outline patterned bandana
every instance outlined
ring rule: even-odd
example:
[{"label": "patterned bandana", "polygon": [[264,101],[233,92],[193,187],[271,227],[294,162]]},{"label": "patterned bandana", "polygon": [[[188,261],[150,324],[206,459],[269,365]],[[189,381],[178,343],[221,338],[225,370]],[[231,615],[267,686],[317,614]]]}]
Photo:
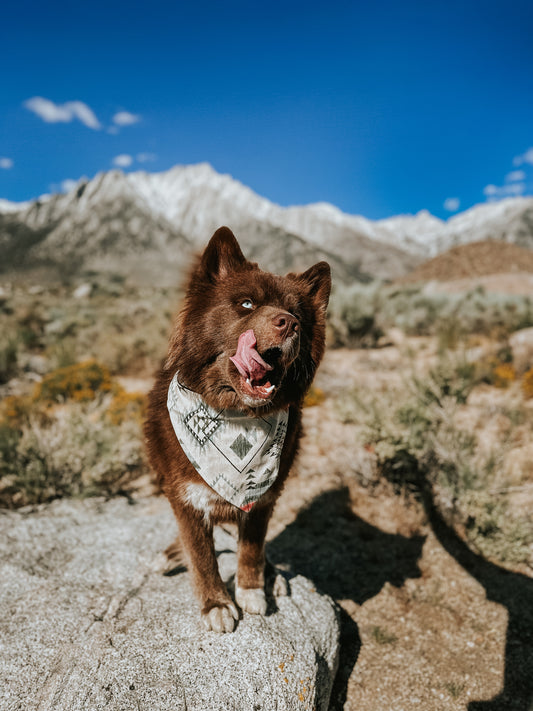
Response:
[{"label": "patterned bandana", "polygon": [[244,511],[249,511],[257,501],[271,486],[277,478],[281,454],[287,429],[288,413],[284,411],[262,417],[249,417],[235,410],[222,410],[218,412],[205,403],[199,395],[180,384],[176,373],[169,387],[167,405],[172,424],[181,447],[192,464],[208,485],[224,499]]}]

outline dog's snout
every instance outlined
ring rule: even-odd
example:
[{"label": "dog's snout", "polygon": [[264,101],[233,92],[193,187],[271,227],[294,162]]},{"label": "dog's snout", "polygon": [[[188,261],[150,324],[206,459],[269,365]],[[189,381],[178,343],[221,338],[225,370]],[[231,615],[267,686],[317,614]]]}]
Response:
[{"label": "dog's snout", "polygon": [[299,324],[298,319],[288,312],[281,312],[272,317],[272,323],[277,332],[283,337],[288,337],[299,330]]}]

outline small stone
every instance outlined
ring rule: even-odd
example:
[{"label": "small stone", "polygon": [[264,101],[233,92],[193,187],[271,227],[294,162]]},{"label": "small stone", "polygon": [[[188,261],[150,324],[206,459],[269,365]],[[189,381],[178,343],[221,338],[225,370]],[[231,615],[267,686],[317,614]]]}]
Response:
[{"label": "small stone", "polygon": [[73,292],[73,297],[77,299],[83,299],[89,297],[91,294],[93,289],[93,285],[89,283],[81,283]]}]

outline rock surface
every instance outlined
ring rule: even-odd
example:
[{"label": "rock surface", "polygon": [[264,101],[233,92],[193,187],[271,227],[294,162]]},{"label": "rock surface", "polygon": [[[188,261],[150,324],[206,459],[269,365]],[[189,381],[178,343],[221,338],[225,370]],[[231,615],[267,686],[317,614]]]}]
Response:
[{"label": "rock surface", "polygon": [[509,343],[512,353],[514,366],[519,372],[523,372],[533,367],[533,327],[528,327],[514,332],[509,337]]},{"label": "rock surface", "polygon": [[[0,512],[0,683],[5,711],[39,709],[68,711],[106,709],[167,711],[269,710],[314,709],[326,711],[337,664],[339,628],[333,601],[315,591],[311,582],[300,576],[290,579],[290,595],[270,601],[267,617],[245,614],[233,634],[220,635],[203,631],[187,573],[164,577],[153,569],[157,554],[176,536],[175,522],[166,500],[151,497],[130,505],[125,499],[54,502],[35,511]],[[231,586],[235,566],[235,541],[226,531],[218,531],[217,540],[221,573]]]}]

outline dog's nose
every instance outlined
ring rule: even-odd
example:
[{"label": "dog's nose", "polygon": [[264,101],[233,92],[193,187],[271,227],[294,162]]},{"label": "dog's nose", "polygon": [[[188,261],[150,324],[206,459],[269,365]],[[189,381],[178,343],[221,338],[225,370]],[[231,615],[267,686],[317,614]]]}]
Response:
[{"label": "dog's nose", "polygon": [[274,327],[283,338],[286,338],[299,330],[299,321],[291,314],[287,312],[281,312],[272,317],[272,323]]}]

